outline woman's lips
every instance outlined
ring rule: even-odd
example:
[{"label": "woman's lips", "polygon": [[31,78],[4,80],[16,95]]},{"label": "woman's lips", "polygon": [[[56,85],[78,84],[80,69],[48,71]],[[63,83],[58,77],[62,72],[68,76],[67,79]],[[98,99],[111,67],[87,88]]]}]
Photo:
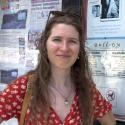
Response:
[{"label": "woman's lips", "polygon": [[69,55],[58,55],[56,56],[64,58],[71,57]]}]

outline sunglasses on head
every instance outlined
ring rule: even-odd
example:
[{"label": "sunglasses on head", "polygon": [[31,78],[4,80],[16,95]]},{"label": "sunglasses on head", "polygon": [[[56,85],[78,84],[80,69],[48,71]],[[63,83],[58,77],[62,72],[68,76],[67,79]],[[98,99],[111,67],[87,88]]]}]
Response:
[{"label": "sunglasses on head", "polygon": [[79,19],[77,20],[81,20],[81,16],[73,12],[69,12],[57,11],[50,11],[48,17],[47,22],[48,24],[48,22],[50,19],[50,18],[54,16],[55,17],[57,17],[66,16],[66,15],[72,18]]}]

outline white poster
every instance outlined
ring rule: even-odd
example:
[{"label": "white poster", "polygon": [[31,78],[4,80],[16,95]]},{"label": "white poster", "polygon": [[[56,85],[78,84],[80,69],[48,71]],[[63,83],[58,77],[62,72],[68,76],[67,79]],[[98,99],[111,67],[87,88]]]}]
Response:
[{"label": "white poster", "polygon": [[125,24],[124,26],[125,20],[125,14],[124,16],[125,8],[125,0],[88,0],[87,19],[87,40],[86,45],[91,69],[94,80],[98,88],[102,94],[108,101],[112,103],[113,107],[113,112],[118,120],[123,121],[125,121],[125,107],[124,109],[125,101],[124,95],[125,89],[125,83],[124,85],[125,79]]},{"label": "white poster", "polygon": [[113,107],[113,113],[118,117],[116,118],[120,118],[120,120],[125,120],[125,107],[124,109],[125,101],[124,95],[125,89],[125,83],[124,85],[125,79],[125,39],[96,39],[92,40],[87,40],[87,43],[86,43],[89,59],[91,69],[93,77],[98,89],[99,89],[102,94],[108,101],[112,103]]},{"label": "white poster", "polygon": [[46,21],[48,17],[50,11],[53,10],[62,10],[62,0],[42,0],[42,3],[41,0],[31,0],[31,14],[30,27],[30,31],[43,31],[44,29],[44,27],[46,23]]},{"label": "white poster", "polygon": [[125,10],[125,0],[92,0],[88,0],[87,21],[88,22],[87,27],[87,38],[98,38],[120,37],[125,37],[125,27],[124,22],[125,24],[125,18],[124,14]]}]

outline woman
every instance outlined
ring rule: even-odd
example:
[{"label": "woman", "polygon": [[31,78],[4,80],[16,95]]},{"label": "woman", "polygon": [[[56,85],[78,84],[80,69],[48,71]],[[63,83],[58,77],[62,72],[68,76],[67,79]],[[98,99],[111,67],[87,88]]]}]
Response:
[{"label": "woman", "polygon": [[[91,125],[96,118],[104,125],[115,125],[115,121],[113,116],[111,112],[111,105],[103,98],[94,85],[89,71],[87,58],[83,41],[84,41],[83,34],[86,33],[81,30],[85,28],[81,24],[81,19],[76,15],[70,13],[66,13],[57,11],[55,11],[50,14],[54,15],[47,22],[44,33],[42,35],[39,46],[40,50],[39,62],[37,68],[33,71],[28,74],[35,74],[35,79],[32,83],[32,94],[25,118],[25,124],[28,125],[87,125]],[[0,114],[1,120],[6,120],[14,116],[19,119],[23,101],[24,100],[24,96],[26,92],[26,88],[28,79],[27,75],[26,75],[19,78],[9,85],[9,86],[0,96],[1,100],[0,101]]]}]

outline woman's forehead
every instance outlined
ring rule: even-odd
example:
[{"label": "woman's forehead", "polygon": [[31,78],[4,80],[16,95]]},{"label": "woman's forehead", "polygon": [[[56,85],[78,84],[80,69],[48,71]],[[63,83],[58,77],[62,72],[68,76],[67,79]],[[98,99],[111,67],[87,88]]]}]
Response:
[{"label": "woman's forehead", "polygon": [[51,34],[58,34],[62,33],[63,34],[72,35],[79,36],[79,33],[76,28],[72,25],[61,23],[59,24],[57,24],[53,26],[51,30]]}]

